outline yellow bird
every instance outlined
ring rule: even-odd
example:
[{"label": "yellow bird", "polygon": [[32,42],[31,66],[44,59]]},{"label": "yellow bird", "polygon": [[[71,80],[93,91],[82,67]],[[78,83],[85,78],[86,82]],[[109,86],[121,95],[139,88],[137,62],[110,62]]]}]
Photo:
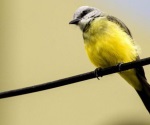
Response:
[{"label": "yellow bird", "polygon": [[[83,34],[85,49],[90,60],[96,67],[104,68],[120,64],[121,63],[125,63],[137,60],[139,59],[138,52],[138,48],[135,44],[131,34],[129,30],[125,24],[120,20],[115,17],[108,15],[96,8],[87,6],[83,6],[78,8],[74,14],[73,18],[74,19],[68,23],[70,24],[74,24],[79,26],[83,33]],[[120,72],[119,74],[131,85],[133,86],[142,100],[145,106],[149,112],[150,114],[150,86],[147,81],[145,75],[143,68],[143,67],[139,66],[138,68]]]}]

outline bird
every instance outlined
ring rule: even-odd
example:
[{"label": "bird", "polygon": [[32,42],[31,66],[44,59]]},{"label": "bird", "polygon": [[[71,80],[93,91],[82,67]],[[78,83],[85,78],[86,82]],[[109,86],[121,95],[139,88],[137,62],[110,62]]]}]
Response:
[{"label": "bird", "polygon": [[[73,24],[79,26],[83,34],[84,46],[87,54],[91,62],[98,68],[106,68],[112,66],[118,65],[118,63],[120,67],[122,63],[125,63],[135,61],[140,59],[139,54],[139,47],[136,45],[131,33],[127,26],[119,19],[100,10],[94,7],[86,6],[80,6],[75,12],[73,16],[73,18],[69,23],[69,24]],[[147,81],[144,70],[142,66],[138,66],[137,68],[131,69],[124,71],[119,72],[119,75],[122,77],[134,88],[141,99],[147,110],[150,114],[150,86],[148,82]]]}]

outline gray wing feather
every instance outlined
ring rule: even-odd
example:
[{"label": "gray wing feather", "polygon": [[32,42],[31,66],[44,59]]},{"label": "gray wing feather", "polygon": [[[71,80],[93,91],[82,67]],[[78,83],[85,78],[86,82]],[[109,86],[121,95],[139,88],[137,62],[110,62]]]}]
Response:
[{"label": "gray wing feather", "polygon": [[[136,75],[138,78],[140,82],[143,87],[144,88],[140,91],[136,90],[137,92],[144,104],[149,113],[150,113],[150,86],[146,79],[143,67],[140,66],[135,68],[136,74]],[[124,31],[125,32],[132,38],[131,32],[130,31],[124,23],[120,20],[115,17],[111,16],[108,15],[107,18],[108,20],[113,22],[119,25]],[[138,55],[136,59],[138,60],[140,59]]]},{"label": "gray wing feather", "polygon": [[[115,17],[108,15],[107,18],[108,20],[113,22],[119,25],[124,31],[125,32],[132,38],[131,32],[130,31],[127,27],[122,21]],[[135,69],[136,71],[136,73],[140,74],[142,76],[146,79],[145,74],[143,67],[140,66]],[[137,56],[137,60],[141,59],[139,58],[141,57]]]},{"label": "gray wing feather", "polygon": [[119,25],[132,39],[132,35],[130,31],[127,27],[122,21],[115,17],[108,15],[107,18],[108,20],[113,22]]}]

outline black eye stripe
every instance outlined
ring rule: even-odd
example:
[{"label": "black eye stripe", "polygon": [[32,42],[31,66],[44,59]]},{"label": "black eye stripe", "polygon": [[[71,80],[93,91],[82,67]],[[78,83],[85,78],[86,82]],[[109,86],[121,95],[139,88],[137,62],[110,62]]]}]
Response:
[{"label": "black eye stripe", "polygon": [[88,13],[92,11],[91,9],[87,10],[84,10],[80,15],[78,18],[82,18],[83,17]]},{"label": "black eye stripe", "polygon": [[86,10],[81,13],[83,14],[87,14],[88,12],[88,10]]},{"label": "black eye stripe", "polygon": [[82,15],[82,17],[86,15],[86,14],[90,12],[90,10],[84,10],[81,15]]}]

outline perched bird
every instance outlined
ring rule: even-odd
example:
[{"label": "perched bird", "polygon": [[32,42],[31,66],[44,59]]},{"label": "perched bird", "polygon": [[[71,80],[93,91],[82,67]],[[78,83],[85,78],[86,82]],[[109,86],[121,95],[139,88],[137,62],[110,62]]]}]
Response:
[{"label": "perched bird", "polygon": [[[74,12],[73,20],[68,23],[70,24],[74,24],[78,26],[79,26],[83,33],[83,37],[84,41],[85,49],[90,60],[95,66],[100,68],[104,68],[120,64],[121,63],[125,63],[133,61],[139,60],[138,49],[138,48],[135,44],[130,31],[124,23],[120,20],[115,17],[108,15],[96,8],[87,6],[82,6],[77,9],[75,13]],[[150,86],[147,81],[145,75],[143,67],[139,66],[138,68],[122,71],[119,74],[131,85],[132,85],[140,97],[149,113],[150,113]]]}]

